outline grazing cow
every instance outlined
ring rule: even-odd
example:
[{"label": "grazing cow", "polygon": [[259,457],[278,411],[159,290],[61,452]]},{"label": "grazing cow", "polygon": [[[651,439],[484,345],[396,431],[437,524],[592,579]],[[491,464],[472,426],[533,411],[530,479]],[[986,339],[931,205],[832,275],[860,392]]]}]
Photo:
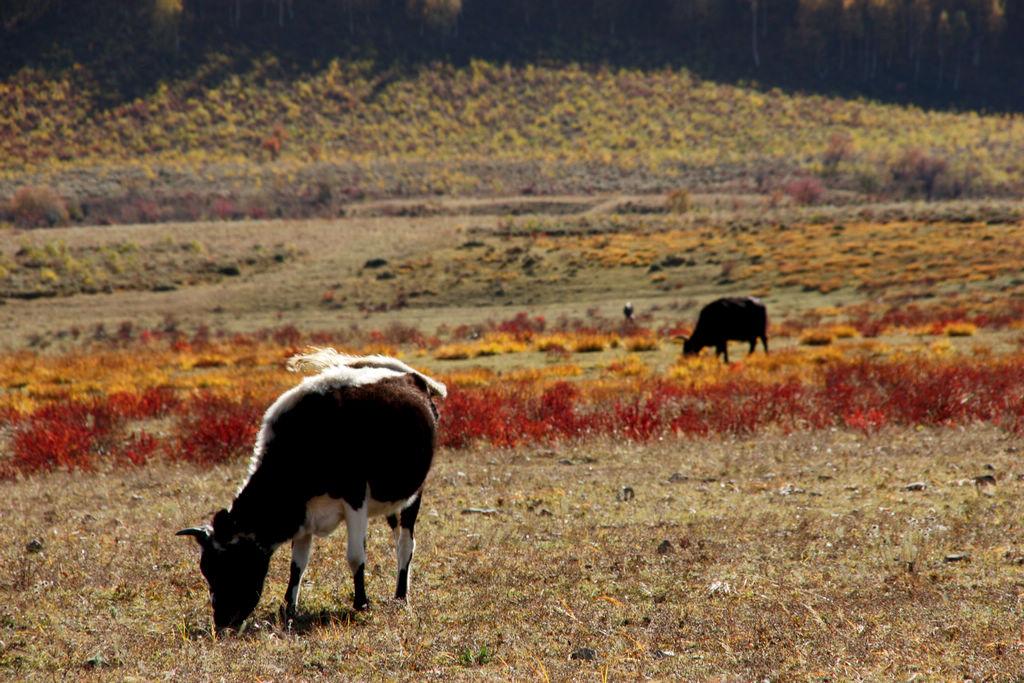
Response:
[{"label": "grazing cow", "polygon": [[194,536],[201,549],[200,568],[209,584],[216,628],[238,628],[259,602],[272,553],[287,540],[292,542],[291,574],[285,597],[285,617],[295,616],[302,576],[310,558],[313,536],[327,536],[344,519],[347,529],[347,559],[354,577],[354,609],[364,609],[369,605],[364,588],[365,544],[369,516],[385,516],[396,538],[398,565],[396,600],[407,596],[410,565],[414,547],[413,531],[424,482],[433,460],[438,412],[432,397],[446,395],[445,385],[422,374],[398,360],[384,356],[350,357],[326,348],[290,359],[289,370],[319,370],[279,397],[265,413],[248,475],[230,508],[218,511],[209,525],[181,530],[178,535]]},{"label": "grazing cow", "polygon": [[723,355],[724,362],[728,363],[727,340],[749,341],[751,354],[755,350],[757,338],[761,339],[765,353],[768,353],[767,338],[767,319],[766,308],[763,302],[753,297],[730,297],[716,300],[708,304],[701,310],[696,327],[689,338],[683,337],[683,351],[685,355],[693,355],[699,353],[705,346],[714,346],[717,354]]}]

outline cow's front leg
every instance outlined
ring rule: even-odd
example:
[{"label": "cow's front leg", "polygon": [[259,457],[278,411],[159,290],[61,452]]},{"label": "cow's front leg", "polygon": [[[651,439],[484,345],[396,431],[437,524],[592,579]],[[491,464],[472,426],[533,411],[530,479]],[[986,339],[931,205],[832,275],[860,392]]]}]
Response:
[{"label": "cow's front leg", "polygon": [[312,547],[312,534],[308,534],[294,538],[292,542],[292,553],[289,582],[285,596],[285,619],[291,619],[295,617],[302,578],[310,559]]}]

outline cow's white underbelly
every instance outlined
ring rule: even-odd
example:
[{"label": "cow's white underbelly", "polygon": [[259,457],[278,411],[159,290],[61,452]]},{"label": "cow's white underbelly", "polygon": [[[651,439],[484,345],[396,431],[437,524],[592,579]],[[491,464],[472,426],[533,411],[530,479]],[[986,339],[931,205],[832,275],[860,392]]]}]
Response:
[{"label": "cow's white underbelly", "polygon": [[[333,532],[346,516],[359,514],[363,510],[351,508],[343,499],[333,498],[325,494],[311,499],[307,502],[305,521],[295,536],[309,535],[326,536]],[[416,495],[399,501],[379,501],[372,498],[367,489],[367,494],[364,500],[364,507],[366,507],[366,517],[386,516],[397,513],[406,507],[415,499]]]}]

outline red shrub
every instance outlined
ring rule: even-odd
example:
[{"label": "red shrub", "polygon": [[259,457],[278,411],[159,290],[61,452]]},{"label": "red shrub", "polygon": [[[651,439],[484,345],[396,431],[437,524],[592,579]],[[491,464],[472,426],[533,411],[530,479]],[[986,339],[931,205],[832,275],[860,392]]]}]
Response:
[{"label": "red shrub", "polygon": [[157,439],[143,430],[137,433],[129,435],[119,449],[119,456],[123,457],[130,461],[133,465],[144,465],[150,460],[158,445]]},{"label": "red shrub", "polygon": [[427,345],[426,337],[417,327],[395,322],[382,331],[374,330],[369,333],[369,341],[374,344],[390,346],[413,345],[421,348]]},{"label": "red shrub", "polygon": [[0,479],[9,478],[18,472],[27,474],[63,468],[70,470],[92,470],[101,459],[125,459],[134,464],[145,464],[159,446],[158,440],[144,431],[125,435],[125,428],[128,421],[166,416],[180,403],[169,389],[151,389],[141,393],[121,392],[94,401],[72,401],[65,396],[25,416],[19,416],[8,410],[2,421],[12,426],[11,459],[0,474]]},{"label": "red shrub", "polygon": [[988,420],[1016,433],[1024,429],[1024,363],[1017,359],[999,363],[959,360],[955,363],[931,360],[892,362],[863,360],[835,362],[821,369],[820,381],[806,383],[794,378],[768,385],[739,374],[715,385],[696,387],[663,379],[647,380],[624,392],[588,393],[577,384],[564,382],[552,386],[538,397],[522,398],[529,388],[510,383],[484,388],[453,389],[442,411],[441,446],[461,448],[477,441],[503,447],[532,443],[541,444],[604,435],[644,442],[670,435],[703,436],[709,434],[748,435],[769,427],[790,431],[842,427],[874,432],[887,425],[959,425]]},{"label": "red shrub", "polygon": [[850,413],[842,415],[844,425],[850,428],[867,433],[875,432],[882,428],[887,422],[886,416],[881,410],[875,409],[870,409],[864,410],[856,408]]},{"label": "red shrub", "polygon": [[181,407],[182,415],[177,428],[177,438],[171,454],[172,458],[204,463],[213,463],[250,453],[260,425],[263,409],[250,400],[237,401],[204,393],[196,396]]},{"label": "red shrub", "polygon": [[700,436],[704,436],[708,433],[709,429],[704,413],[693,406],[684,406],[670,419],[669,426],[673,433],[677,435]]},{"label": "red shrub", "polygon": [[837,363],[826,369],[824,395],[821,400],[838,419],[837,423],[863,428],[867,426],[877,428],[886,424],[915,425],[960,425],[978,421],[1000,422],[1021,414],[1020,396],[1024,391],[1024,365],[1019,360],[996,363],[958,359],[956,363],[913,361],[894,363],[864,361]]},{"label": "red shrub", "polygon": [[59,468],[88,470],[93,468],[96,457],[111,451],[115,433],[122,421],[103,403],[89,404],[71,401],[65,397],[23,418],[14,430],[11,441],[14,469],[28,473],[43,470],[47,471]]},{"label": "red shrub", "polygon": [[798,204],[805,205],[811,205],[819,203],[825,193],[825,189],[821,182],[814,178],[804,178],[793,182],[786,186],[786,191]]},{"label": "red shrub", "polygon": [[634,441],[648,441],[658,437],[664,433],[666,426],[662,417],[659,404],[652,398],[642,399],[636,398],[632,400],[616,401],[613,407],[613,411],[620,435]]},{"label": "red shrub", "polygon": [[128,392],[119,392],[109,395],[106,401],[109,409],[124,419],[147,419],[167,416],[171,414],[180,406],[181,402],[172,389],[164,387],[155,387],[147,389],[140,393]]},{"label": "red shrub", "polygon": [[950,167],[950,161],[943,157],[927,153],[917,148],[912,148],[903,151],[898,157],[891,162],[889,169],[893,179],[897,184],[905,187],[908,194],[912,194],[918,191],[924,194],[927,199],[932,199],[941,180],[948,175]]},{"label": "red shrub", "polygon": [[523,433],[528,427],[523,408],[526,403],[516,398],[516,388],[509,389],[509,385],[503,385],[504,392],[491,388],[469,390],[456,388],[450,390],[443,407],[439,445],[450,448],[461,448],[480,440],[498,447],[514,447],[523,440]]},{"label": "red shrub", "polygon": [[298,346],[302,339],[302,334],[298,329],[291,325],[287,325],[278,329],[273,332],[272,337],[275,343],[281,346],[290,347]]},{"label": "red shrub", "polygon": [[214,214],[218,219],[225,220],[229,220],[239,218],[243,216],[234,200],[228,197],[217,197],[212,204],[212,209]]},{"label": "red shrub", "polygon": [[538,334],[543,332],[546,326],[546,319],[540,315],[530,318],[526,312],[520,312],[514,318],[500,322],[497,326],[497,331],[503,333],[510,335],[518,341],[528,341]]},{"label": "red shrub", "polygon": [[576,405],[579,399],[579,391],[577,387],[567,382],[559,382],[545,391],[539,399],[535,401],[530,412],[536,421],[540,423],[540,433],[548,432],[561,437],[575,437],[580,436],[585,424],[577,412]]}]

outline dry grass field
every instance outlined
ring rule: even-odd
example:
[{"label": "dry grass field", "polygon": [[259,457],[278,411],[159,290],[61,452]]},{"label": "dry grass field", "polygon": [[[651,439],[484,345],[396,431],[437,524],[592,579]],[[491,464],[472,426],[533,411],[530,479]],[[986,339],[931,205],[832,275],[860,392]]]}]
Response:
[{"label": "dry grass field", "polygon": [[[296,623],[290,628],[276,617],[287,581],[288,549],[275,556],[264,597],[244,631],[216,634],[193,542],[173,536],[229,503],[248,465],[243,455],[213,465],[177,461],[168,422],[145,423],[156,449],[144,467],[102,457],[88,468],[12,475],[0,484],[0,677],[11,679],[186,680],[1016,680],[1024,677],[1024,538],[1021,527],[1024,474],[1019,426],[986,422],[796,429],[782,423],[735,434],[638,439],[608,435],[502,448],[480,441],[440,451],[423,500],[409,605],[391,602],[395,552],[385,523],[373,523],[368,551],[369,611],[354,614],[342,532],[316,545]],[[1020,362],[1023,226],[1014,203],[939,203],[786,208],[699,195],[683,215],[664,210],[664,197],[565,198],[575,208],[524,213],[524,202],[434,202],[403,214],[368,202],[343,219],[113,226],[0,232],[0,249],[10,273],[0,312],[0,466],[12,459],[16,412],[136,388],[270,395],[294,381],[279,371],[287,353],[315,338],[361,351],[391,350],[459,387],[569,368],[579,386],[620,376],[768,377],[825,365],[832,359],[963,359],[977,365]],[[693,325],[700,304],[720,295],[754,292],[768,303],[774,333],[769,360],[733,345],[731,367],[719,370],[710,358],[681,362],[671,331]],[[550,336],[605,335],[600,351],[541,350],[546,337],[484,350],[518,312],[548,320]],[[626,299],[636,304],[639,324],[659,336],[652,351],[631,351],[619,333]],[[448,361],[441,350],[457,346],[466,352]]]},{"label": "dry grass field", "polygon": [[624,679],[727,680],[1011,680],[1024,673],[1020,601],[1024,572],[1019,444],[995,429],[899,430],[868,437],[839,432],[791,435],[766,434],[745,440],[688,440],[644,446],[598,441],[549,450],[476,450],[441,453],[425,497],[409,605],[391,602],[394,558],[390,533],[381,521],[371,526],[368,568],[369,612],[350,612],[351,580],[344,557],[343,534],[316,545],[298,622],[289,630],[276,617],[287,580],[287,548],[275,557],[263,600],[244,633],[215,635],[193,544],[172,534],[229,501],[246,466],[240,461],[214,468],[166,465],[88,474],[58,473],[3,485],[2,672],[9,678],[332,680],[609,680]]}]

